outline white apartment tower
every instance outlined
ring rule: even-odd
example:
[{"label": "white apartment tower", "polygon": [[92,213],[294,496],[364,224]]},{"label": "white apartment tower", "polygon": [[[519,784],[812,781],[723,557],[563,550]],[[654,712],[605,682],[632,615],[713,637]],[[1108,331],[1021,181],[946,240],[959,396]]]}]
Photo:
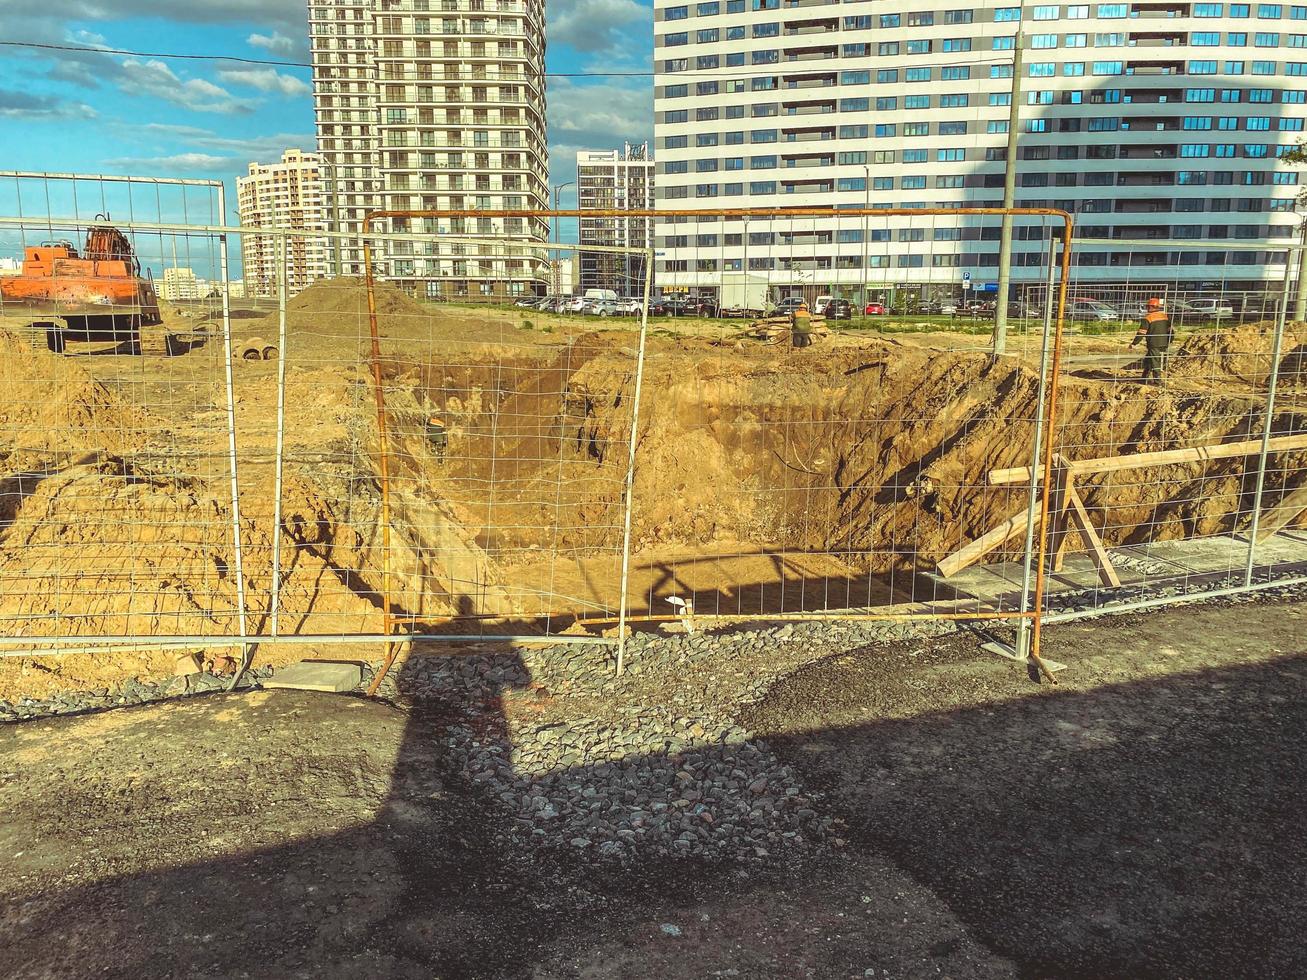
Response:
[{"label": "white apartment tower", "polygon": [[[647,143],[633,144],[627,142],[621,150],[580,150],[577,155],[578,208],[582,213],[578,223],[580,244],[650,249],[653,245],[653,221],[643,216],[586,216],[585,211],[628,211],[649,210],[654,207],[654,162]],[[612,288],[622,296],[643,296],[646,258],[642,255],[580,251],[580,288]]]},{"label": "white apartment tower", "polygon": [[[547,221],[533,218],[496,218],[460,213],[506,209],[548,209],[544,63],[545,53],[543,0],[309,0],[309,21],[318,148],[325,168],[327,227],[357,235],[367,212],[381,210],[433,210],[450,214],[428,219],[393,218],[375,225],[376,229],[474,237],[475,242],[435,239],[417,246],[400,240],[373,249],[377,272],[416,293],[432,297],[508,295],[542,289],[548,276],[546,259]],[[344,275],[363,274],[362,242],[349,241],[329,257]]]},{"label": "white apartment tower", "polygon": [[[1300,174],[1278,158],[1302,136],[1307,105],[1307,5],[1160,0],[1033,5],[845,0],[655,0],[655,124],[659,209],[824,206],[854,208],[1002,206],[1016,35],[1023,34],[1016,204],[1074,211],[1078,235],[1104,244],[1079,248],[1074,275],[1083,282],[1157,281],[1257,289],[1283,275],[1283,247],[1297,232],[1292,210]],[[658,282],[700,288],[730,272],[765,274],[775,283],[845,291],[863,285],[996,280],[998,223],[958,216],[927,222],[890,219],[754,223],[660,219]],[[1045,259],[1044,229],[1019,219],[1013,261],[1013,282],[1037,280]],[[1168,250],[1129,245],[1131,240],[1195,243],[1199,248]],[[1230,243],[1263,243],[1266,247],[1237,251]]]},{"label": "white apartment tower", "polygon": [[[237,178],[238,207],[242,227],[279,228],[310,232],[323,230],[322,185],[318,155],[288,148],[277,164],[250,163],[247,175]],[[327,252],[324,238],[293,235],[285,238],[285,258],[288,295],[293,296],[327,275]],[[251,296],[272,297],[277,296],[277,240],[274,236],[242,235],[243,280]]]}]

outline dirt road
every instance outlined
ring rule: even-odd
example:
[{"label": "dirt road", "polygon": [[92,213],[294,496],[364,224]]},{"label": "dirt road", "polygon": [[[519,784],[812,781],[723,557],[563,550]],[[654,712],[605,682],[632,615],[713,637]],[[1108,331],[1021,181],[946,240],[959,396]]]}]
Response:
[{"label": "dirt road", "polygon": [[[1174,610],[1050,629],[1049,654],[1072,665],[1057,689],[1035,685],[1008,663],[977,653],[973,636],[844,649],[785,678],[738,720],[795,768],[818,809],[842,820],[826,845],[796,861],[714,863],[662,857],[620,867],[562,848],[513,844],[514,815],[480,778],[441,765],[453,748],[443,715],[459,706],[457,684],[403,709],[349,698],[276,691],[220,696],[0,729],[0,972],[6,976],[401,977],[1302,976],[1307,905],[1303,890],[1307,663],[1302,640],[1303,604],[1281,601]],[[640,675],[621,702],[683,703],[714,666],[710,649],[701,669]],[[595,765],[571,774],[578,798],[622,776],[623,769]],[[472,741],[507,737],[501,723],[460,735]]]}]

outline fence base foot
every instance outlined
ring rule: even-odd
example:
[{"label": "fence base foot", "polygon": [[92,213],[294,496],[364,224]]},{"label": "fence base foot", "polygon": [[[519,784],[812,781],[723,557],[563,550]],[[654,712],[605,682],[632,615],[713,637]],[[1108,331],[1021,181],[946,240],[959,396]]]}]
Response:
[{"label": "fence base foot", "polygon": [[[997,655],[1005,659],[1025,665],[1033,665],[1033,661],[1026,655],[1019,653],[1017,649],[1010,645],[999,641],[990,641],[980,645],[981,650]],[[1045,667],[1051,672],[1056,672],[1066,669],[1068,665],[1045,658],[1041,658]]]}]

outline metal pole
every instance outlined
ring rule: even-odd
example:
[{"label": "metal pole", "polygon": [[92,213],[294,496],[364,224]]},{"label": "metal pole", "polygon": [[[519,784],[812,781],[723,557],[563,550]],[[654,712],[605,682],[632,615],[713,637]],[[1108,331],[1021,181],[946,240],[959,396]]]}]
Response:
[{"label": "metal pole", "polygon": [[1293,273],[1293,261],[1286,255],[1285,272],[1281,297],[1275,325],[1264,423],[1253,502],[1244,580],[1244,587],[1249,588],[1252,584],[1256,544],[1264,486],[1265,474],[1272,430],[1278,375],[1289,296]]},{"label": "metal pole", "polygon": [[[218,235],[219,256],[219,269],[222,286],[220,290],[221,301],[225,363],[225,386],[230,476],[231,519],[234,556],[234,571],[237,593],[239,633],[244,636],[247,632],[245,592],[241,537],[237,448],[229,287],[229,264],[227,235]],[[240,665],[233,675],[227,690],[234,690],[251,663],[253,646],[242,643]],[[225,186],[221,183],[217,185],[218,211],[226,221]]]},{"label": "metal pole", "polygon": [[275,472],[273,533],[272,549],[273,553],[272,592],[270,602],[270,631],[275,638],[279,633],[279,614],[281,578],[280,554],[282,531],[282,490],[284,455],[285,405],[285,369],[287,354],[287,270],[285,237],[277,237],[278,303],[279,320],[276,425]]},{"label": "metal pole", "polygon": [[[377,418],[378,436],[378,465],[381,496],[380,503],[383,560],[382,577],[382,603],[383,633],[388,636],[393,632],[391,589],[392,570],[390,493],[389,482],[389,446],[380,340],[375,295],[375,283],[369,234],[372,220],[379,215],[372,213],[365,215],[362,226],[363,240],[362,244],[371,346],[370,361]],[[368,697],[374,696],[384,680],[395,659],[397,646],[394,640],[387,640],[383,663],[366,691]]]},{"label": "metal pole", "polygon": [[[1022,57],[1023,35],[1019,30],[1014,36],[1014,48],[1007,148],[1005,168],[1003,207],[1007,209],[1014,207],[1020,115],[1023,64]],[[1006,353],[1007,301],[1010,280],[1013,216],[1009,211],[1002,216],[993,344],[993,356],[998,357]]]},{"label": "metal pole", "polygon": [[872,180],[869,166],[864,166],[864,209],[862,233],[863,246],[860,276],[861,288],[860,292],[861,302],[859,313],[860,318],[864,318],[867,304],[867,287],[869,247],[868,239],[869,235],[868,216],[870,209],[870,191]]},{"label": "metal pole", "polygon": [[637,452],[638,428],[647,335],[647,324],[653,274],[654,250],[649,248],[645,256],[648,272],[645,278],[642,315],[633,398],[631,427],[625,488],[621,581],[620,586],[618,630],[618,644],[616,658],[616,673],[620,677],[624,670],[632,524],[634,474]]},{"label": "metal pole", "polygon": [[[1307,216],[1304,216],[1301,227],[1297,287],[1294,310],[1294,320],[1299,322],[1307,320]],[[1288,256],[1285,263],[1289,262]]]},{"label": "metal pole", "polygon": [[[1039,483],[1038,475],[1044,432],[1044,417],[1053,316],[1058,243],[1055,236],[1050,235],[1048,261],[1047,290],[1044,315],[1043,336],[1037,394],[1037,405],[1028,490],[1028,501],[1023,564],[1020,612],[1027,613],[1030,609],[1030,593],[1034,556],[1034,534],[1039,498],[1037,492]],[[1029,619],[1023,618],[1018,621],[1016,654],[1021,660],[1029,656],[1031,627]]]}]

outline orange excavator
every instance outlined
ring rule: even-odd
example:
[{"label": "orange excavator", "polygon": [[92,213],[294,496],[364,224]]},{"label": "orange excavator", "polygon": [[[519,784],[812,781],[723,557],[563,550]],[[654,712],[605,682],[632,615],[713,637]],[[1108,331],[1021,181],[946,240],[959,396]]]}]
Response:
[{"label": "orange excavator", "polygon": [[45,330],[48,348],[63,354],[67,340],[116,343],[135,355],[141,354],[141,327],[161,323],[157,294],[151,278],[142,276],[140,264],[126,236],[109,223],[109,215],[96,215],[97,224],[90,227],[81,254],[68,240],[53,241],[26,248],[21,275],[0,277],[0,310],[6,314],[17,311],[32,311],[32,327]]}]

